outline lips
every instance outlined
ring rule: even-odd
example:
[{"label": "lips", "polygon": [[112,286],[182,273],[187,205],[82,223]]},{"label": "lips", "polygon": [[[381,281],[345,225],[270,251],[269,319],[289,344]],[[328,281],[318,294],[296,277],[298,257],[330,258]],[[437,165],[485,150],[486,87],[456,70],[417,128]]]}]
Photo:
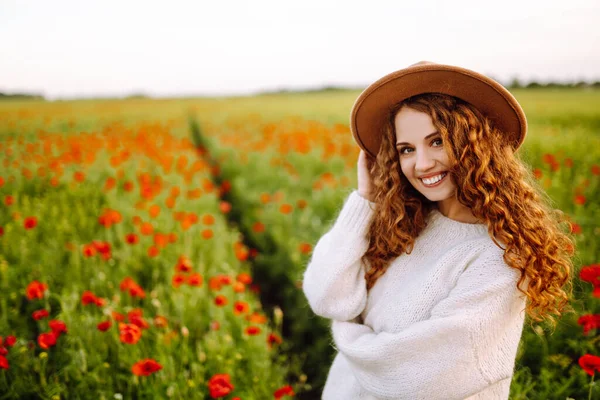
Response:
[{"label": "lips", "polygon": [[443,172],[443,173],[437,175],[431,176],[433,177],[437,176],[442,175],[442,178],[436,182],[432,184],[428,184],[423,181],[423,178],[419,178],[424,186],[427,187],[433,187],[437,186],[443,182],[445,178],[446,178],[448,174],[447,172]]},{"label": "lips", "polygon": [[448,171],[439,171],[439,172],[431,174],[420,176],[418,177],[419,179],[430,178],[438,176],[447,172]]}]

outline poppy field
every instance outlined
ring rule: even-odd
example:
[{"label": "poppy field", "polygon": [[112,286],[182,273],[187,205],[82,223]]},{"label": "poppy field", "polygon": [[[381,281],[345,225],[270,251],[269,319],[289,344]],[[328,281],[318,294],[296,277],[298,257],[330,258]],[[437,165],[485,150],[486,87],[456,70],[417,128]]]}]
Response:
[{"label": "poppy field", "polygon": [[[330,321],[312,314],[301,290],[302,276],[313,246],[334,221],[345,197],[356,187],[356,166],[359,150],[348,128],[349,111],[358,91],[327,91],[319,93],[282,94],[220,99],[143,99],[57,102],[0,102],[0,398],[93,398],[104,399],[157,398],[255,399],[318,398],[335,353],[329,331]],[[600,91],[528,89],[513,92],[526,111],[530,129],[519,154],[531,167],[541,189],[569,216],[572,235],[576,241],[573,312],[563,315],[555,331],[525,324],[511,389],[511,399],[599,398],[600,326]]]}]

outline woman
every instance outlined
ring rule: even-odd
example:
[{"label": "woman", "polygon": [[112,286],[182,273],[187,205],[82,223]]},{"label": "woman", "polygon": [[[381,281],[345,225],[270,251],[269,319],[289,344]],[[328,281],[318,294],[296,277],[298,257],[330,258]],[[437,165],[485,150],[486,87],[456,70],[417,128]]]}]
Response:
[{"label": "woman", "polygon": [[472,70],[422,61],[381,78],[366,89],[355,102],[351,116],[351,131],[361,150],[358,160],[358,188],[349,195],[331,229],[318,240],[304,275],[303,290],[314,313],[332,320],[333,343],[338,351],[329,372],[322,398],[326,400],[381,399],[507,399],[526,312],[537,322],[550,313],[560,314],[567,305],[571,291],[573,244],[561,211],[553,210],[529,170],[515,153],[527,134],[526,116],[515,98],[497,82]]}]

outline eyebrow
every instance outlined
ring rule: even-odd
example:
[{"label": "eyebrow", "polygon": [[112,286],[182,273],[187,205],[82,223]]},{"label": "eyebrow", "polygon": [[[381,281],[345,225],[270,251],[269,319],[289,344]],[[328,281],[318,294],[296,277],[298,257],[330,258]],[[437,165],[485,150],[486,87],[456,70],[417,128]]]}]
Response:
[{"label": "eyebrow", "polygon": [[[424,140],[426,140],[440,133],[437,131],[434,132],[426,136]],[[396,142],[396,147],[398,147],[400,145],[410,144],[406,142],[398,142],[397,144]]]}]

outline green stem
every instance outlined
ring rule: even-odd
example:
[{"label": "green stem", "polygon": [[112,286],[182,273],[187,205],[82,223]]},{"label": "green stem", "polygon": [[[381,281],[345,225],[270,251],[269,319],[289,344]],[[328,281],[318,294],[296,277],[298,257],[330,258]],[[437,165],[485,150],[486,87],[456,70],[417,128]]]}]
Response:
[{"label": "green stem", "polygon": [[595,371],[594,369],[590,385],[589,396],[588,395],[588,400],[590,400],[592,399],[591,395],[592,397],[592,392],[594,379],[595,375]]}]

